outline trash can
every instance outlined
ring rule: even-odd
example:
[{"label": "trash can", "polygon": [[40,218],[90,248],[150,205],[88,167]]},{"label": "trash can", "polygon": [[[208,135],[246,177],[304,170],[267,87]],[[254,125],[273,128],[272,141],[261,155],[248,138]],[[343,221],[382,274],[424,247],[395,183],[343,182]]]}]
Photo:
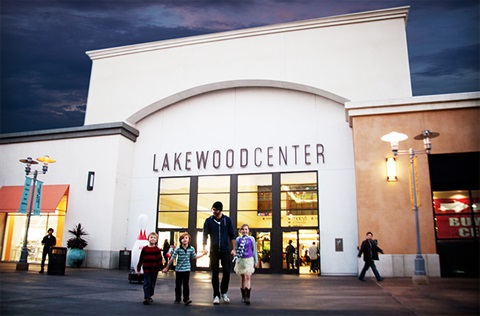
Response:
[{"label": "trash can", "polygon": [[50,251],[50,256],[49,258],[47,274],[52,275],[65,275],[66,260],[67,248],[61,247],[52,247]]},{"label": "trash can", "polygon": [[131,251],[129,250],[121,250],[119,254],[119,269],[122,270],[130,270],[131,256]]}]

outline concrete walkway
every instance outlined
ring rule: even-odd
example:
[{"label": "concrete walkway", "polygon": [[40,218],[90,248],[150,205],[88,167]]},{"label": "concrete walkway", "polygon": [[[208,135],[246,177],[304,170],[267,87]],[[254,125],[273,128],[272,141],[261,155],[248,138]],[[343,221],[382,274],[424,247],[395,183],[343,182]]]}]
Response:
[{"label": "concrete walkway", "polygon": [[252,304],[248,306],[240,302],[239,279],[232,273],[229,295],[232,301],[228,304],[212,305],[212,292],[209,273],[201,272],[192,273],[190,281],[192,305],[174,304],[174,272],[159,275],[153,304],[144,306],[142,284],[128,283],[128,271],[81,268],[77,269],[66,268],[65,275],[38,274],[39,266],[31,263],[29,271],[15,271],[15,264],[7,263],[0,263],[0,315],[158,315],[240,315],[244,316],[259,315],[273,315],[277,316],[290,315],[480,315],[479,298],[479,279],[430,278],[428,285],[413,285],[411,278],[387,278],[378,284],[373,278],[361,283],[356,277],[273,275],[260,274],[253,276],[252,287]]}]

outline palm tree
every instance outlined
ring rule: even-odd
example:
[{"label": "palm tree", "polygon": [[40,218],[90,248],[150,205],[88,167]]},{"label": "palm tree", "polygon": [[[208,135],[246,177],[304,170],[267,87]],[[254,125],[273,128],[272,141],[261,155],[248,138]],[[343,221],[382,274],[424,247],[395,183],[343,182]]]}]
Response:
[{"label": "palm tree", "polygon": [[70,233],[75,236],[67,240],[67,247],[70,248],[74,248],[81,249],[85,248],[88,244],[86,240],[81,236],[83,236],[89,235],[83,230],[85,229],[81,226],[81,222],[72,229],[67,231]]}]

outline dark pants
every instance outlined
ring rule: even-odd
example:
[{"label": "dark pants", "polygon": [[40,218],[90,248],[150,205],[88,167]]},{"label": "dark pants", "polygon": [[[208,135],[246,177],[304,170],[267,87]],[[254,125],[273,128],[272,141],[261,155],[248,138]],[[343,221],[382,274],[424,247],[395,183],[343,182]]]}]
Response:
[{"label": "dark pants", "polygon": [[182,287],[183,285],[183,301],[186,302],[190,299],[189,294],[190,293],[189,288],[189,279],[190,273],[191,272],[188,271],[184,272],[175,272],[176,276],[175,286],[175,301],[179,302],[181,301]]},{"label": "dark pants", "polygon": [[381,278],[381,277],[375,265],[374,260],[368,260],[367,262],[366,260],[363,268],[360,274],[359,279],[364,279],[366,273],[369,268],[371,268],[377,280],[380,280]]},{"label": "dark pants", "polygon": [[289,271],[291,266],[291,269],[295,269],[295,265],[294,258],[293,254],[286,254],[286,258],[287,268]]},{"label": "dark pants", "polygon": [[144,275],[144,282],[143,286],[144,294],[144,299],[148,299],[154,295],[154,290],[156,283],[158,275],[158,272],[145,272]]},{"label": "dark pants", "polygon": [[313,272],[319,272],[319,260],[318,258],[316,259],[312,259],[311,261],[310,270]]},{"label": "dark pants", "polygon": [[[216,296],[220,297],[220,290],[222,295],[228,292],[229,283],[230,277],[231,263],[230,252],[211,251],[210,256],[210,264],[212,272],[212,279],[211,281],[214,293],[214,297]],[[219,292],[219,269],[220,271],[219,264],[221,262],[223,273],[220,289]]]},{"label": "dark pants", "polygon": [[46,261],[47,254],[50,262],[50,251],[44,249],[42,254],[41,267],[41,271],[44,271],[45,259]]}]

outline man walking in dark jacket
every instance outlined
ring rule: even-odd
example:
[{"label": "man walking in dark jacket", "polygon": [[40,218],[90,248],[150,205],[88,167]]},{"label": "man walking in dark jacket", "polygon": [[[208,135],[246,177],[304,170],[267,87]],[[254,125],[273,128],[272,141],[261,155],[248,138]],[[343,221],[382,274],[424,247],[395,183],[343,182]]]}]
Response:
[{"label": "man walking in dark jacket", "polygon": [[363,268],[358,279],[361,281],[365,281],[364,277],[368,268],[371,268],[378,282],[383,280],[376,268],[374,261],[379,259],[378,254],[379,252],[383,254],[383,250],[378,247],[376,240],[372,240],[373,236],[373,232],[367,232],[366,236],[366,240],[363,241],[360,248],[358,254],[359,259],[363,252],[363,258],[365,263]]},{"label": "man walking in dark jacket", "polygon": [[[204,253],[206,250],[207,240],[210,235],[210,265],[212,272],[212,277],[213,297],[214,295],[213,304],[218,306],[221,297],[226,304],[230,301],[227,295],[229,284],[231,265],[231,258],[236,255],[235,248],[235,235],[232,221],[230,217],[222,214],[223,204],[217,201],[213,204],[212,209],[213,215],[206,219],[203,228],[203,243]],[[223,272],[221,284],[219,289],[219,265],[220,261],[222,266]]]}]

